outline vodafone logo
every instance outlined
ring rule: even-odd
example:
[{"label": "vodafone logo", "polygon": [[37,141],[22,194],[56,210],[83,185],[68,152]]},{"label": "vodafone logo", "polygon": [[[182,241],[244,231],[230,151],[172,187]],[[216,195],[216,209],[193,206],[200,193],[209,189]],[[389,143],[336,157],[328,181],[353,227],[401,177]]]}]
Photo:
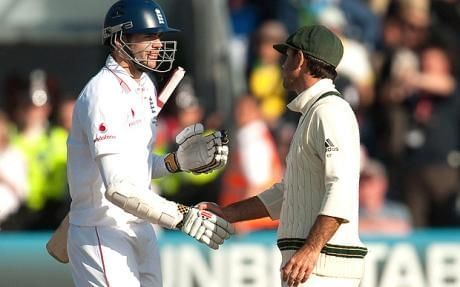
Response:
[{"label": "vodafone logo", "polygon": [[100,135],[97,135],[93,140],[94,143],[101,141],[107,140],[110,139],[114,139],[117,137],[112,135],[106,134],[107,130],[108,130],[106,125],[104,123],[100,123],[98,127],[98,132],[99,130]]},{"label": "vodafone logo", "polygon": [[107,131],[107,128],[104,123],[101,123],[98,127],[99,132],[104,133]]}]

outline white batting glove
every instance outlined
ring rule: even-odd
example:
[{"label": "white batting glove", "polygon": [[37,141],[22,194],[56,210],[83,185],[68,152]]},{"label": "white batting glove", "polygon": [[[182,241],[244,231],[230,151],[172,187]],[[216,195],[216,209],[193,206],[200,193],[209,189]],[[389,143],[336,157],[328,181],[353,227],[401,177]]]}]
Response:
[{"label": "white batting glove", "polygon": [[208,173],[218,168],[225,166],[228,158],[228,139],[226,131],[218,131],[206,136],[203,136],[204,129],[202,124],[198,123],[187,127],[176,136],[176,143],[180,145],[177,151],[169,154],[165,157],[165,162],[167,169],[171,172],[185,171],[199,174],[202,173]]},{"label": "white batting glove", "polygon": [[199,209],[178,204],[179,211],[184,214],[184,218],[176,227],[193,238],[213,249],[218,249],[224,242],[228,238],[235,233],[235,229],[230,223],[209,211]]}]

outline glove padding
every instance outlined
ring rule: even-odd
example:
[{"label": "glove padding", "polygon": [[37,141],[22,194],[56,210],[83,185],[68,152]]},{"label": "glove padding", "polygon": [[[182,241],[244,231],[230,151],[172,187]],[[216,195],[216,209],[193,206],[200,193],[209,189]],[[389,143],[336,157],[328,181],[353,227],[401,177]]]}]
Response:
[{"label": "glove padding", "polygon": [[232,235],[235,233],[235,229],[229,222],[207,210],[200,210],[196,208],[188,207],[182,205],[178,205],[179,212],[185,213],[182,221],[176,226],[183,232],[208,246],[213,249],[218,249],[221,244]]},{"label": "glove padding", "polygon": [[208,135],[203,136],[204,129],[202,124],[198,123],[187,127],[176,136],[176,143],[180,146],[176,152],[168,154],[165,159],[166,166],[170,172],[186,171],[198,174],[203,173],[208,173],[218,168],[225,166],[228,158],[228,142],[229,142],[226,131],[218,131]]}]

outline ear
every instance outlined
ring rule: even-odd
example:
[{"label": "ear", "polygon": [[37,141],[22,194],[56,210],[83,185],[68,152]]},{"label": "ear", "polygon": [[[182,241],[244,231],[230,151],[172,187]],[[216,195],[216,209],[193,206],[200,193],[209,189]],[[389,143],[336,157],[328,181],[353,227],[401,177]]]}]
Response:
[{"label": "ear", "polygon": [[304,55],[301,51],[297,50],[296,53],[295,57],[297,65],[297,69],[301,69],[306,60]]}]

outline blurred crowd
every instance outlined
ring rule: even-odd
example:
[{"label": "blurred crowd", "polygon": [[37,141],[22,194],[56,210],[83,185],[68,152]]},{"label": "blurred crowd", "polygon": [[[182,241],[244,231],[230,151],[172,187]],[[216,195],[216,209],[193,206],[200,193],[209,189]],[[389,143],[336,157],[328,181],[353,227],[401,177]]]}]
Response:
[{"label": "blurred crowd", "polygon": [[[191,205],[201,201],[213,201],[226,204],[257,194],[282,178],[285,159],[298,117],[285,109],[286,105],[295,95],[287,94],[283,88],[280,66],[283,57],[272,48],[272,44],[284,41],[288,35],[302,25],[314,23],[325,25],[340,36],[344,45],[344,57],[339,65],[336,86],[353,108],[360,124],[362,151],[360,190],[360,229],[363,234],[404,235],[417,228],[460,227],[460,91],[459,87],[460,51],[460,2],[453,0],[290,0],[227,0],[232,31],[229,48],[233,73],[238,87],[233,102],[233,113],[230,122],[218,111],[205,111],[201,97],[195,94],[193,77],[186,77],[177,89],[166,110],[160,117],[156,153],[165,153],[176,149],[174,138],[181,129],[193,123],[202,122],[208,130],[228,129],[231,135],[230,159],[225,169],[204,176],[181,173],[152,182],[155,191],[172,200]],[[13,77],[7,80],[5,105],[0,113],[0,230],[37,230],[55,228],[67,211],[70,203],[65,176],[66,150],[65,142],[70,125],[75,95],[62,94],[45,71],[35,70],[26,80]],[[276,228],[277,222],[258,220],[237,224],[240,233]]]},{"label": "blurred crowd", "polygon": [[45,71],[38,69],[30,72],[30,77],[26,78],[13,75],[7,79],[5,90],[7,94],[5,101],[5,107],[0,112],[0,229],[5,230],[41,230],[55,228],[60,222],[68,210],[70,202],[67,188],[66,167],[66,145],[67,135],[71,125],[72,112],[75,98],[69,95],[59,95],[55,81],[47,75]]}]

